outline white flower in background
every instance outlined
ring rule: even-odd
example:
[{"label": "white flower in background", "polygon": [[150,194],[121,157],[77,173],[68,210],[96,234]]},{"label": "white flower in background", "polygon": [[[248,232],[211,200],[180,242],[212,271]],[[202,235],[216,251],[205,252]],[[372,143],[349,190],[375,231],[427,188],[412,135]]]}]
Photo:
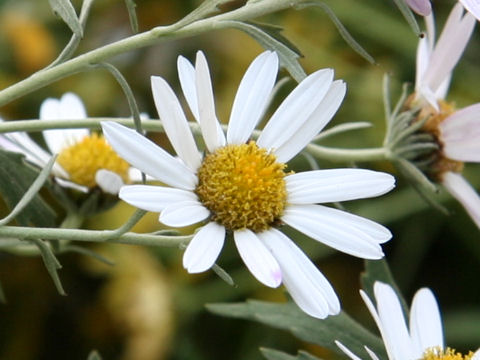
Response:
[{"label": "white flower in background", "polygon": [[[480,360],[480,350],[467,355],[463,355],[450,348],[444,346],[443,328],[437,302],[432,292],[427,288],[423,288],[417,291],[412,302],[410,313],[409,324],[406,323],[402,307],[398,298],[391,286],[377,281],[374,285],[374,290],[376,306],[364,291],[360,290],[360,294],[376,323],[382,337],[389,360]],[[352,352],[342,343],[335,341],[340,349],[353,360],[360,360],[360,358]],[[374,360],[379,360],[378,356],[371,350],[365,347],[370,356]]]},{"label": "white flower in background", "polygon": [[364,258],[377,259],[383,256],[380,244],[392,238],[389,230],[370,220],[316,203],[343,201],[381,195],[394,187],[394,178],[388,174],[359,169],[346,169],[311,171],[295,174],[285,171],[285,163],[299,153],[330,120],[342,102],[347,88],[342,80],[333,81],[333,69],[319,70],[303,80],[283,102],[270,119],[256,142],[251,139],[252,132],[266,110],[278,70],[278,58],[276,53],[267,51],[258,56],[249,67],[240,84],[234,101],[226,137],[216,117],[213,92],[207,62],[202,52],[197,53],[195,68],[183,56],[178,59],[179,76],[184,94],[192,113],[199,123],[207,153],[203,158],[198,149],[178,99],[166,81],[159,77],[152,77],[152,87],[155,103],[166,133],[179,158],[174,157],[144,137],[132,130],[113,122],[102,123],[105,136],[119,154],[134,166],[171,187],[142,185],[122,186],[119,197],[138,208],[160,213],[159,221],[171,227],[182,227],[205,221],[206,223],[195,235],[184,253],[183,264],[189,273],[204,272],[213,266],[223,246],[227,233],[232,234],[239,253],[250,272],[263,284],[274,287],[284,284],[299,307],[312,316],[322,318],[340,311],[339,301],[331,285],[308,258],[289,238],[275,227],[283,222],[315,239],[344,252]]},{"label": "white flower in background", "polygon": [[424,16],[426,16],[430,14],[432,9],[431,6],[430,0],[406,0],[407,5],[414,11],[418,14]]},{"label": "white flower in background", "polygon": [[[116,195],[124,182],[129,180],[129,175],[137,176],[134,170],[130,170],[129,164],[119,157],[105,140],[103,136],[96,133],[92,133],[87,129],[56,129],[42,131],[49,152],[43,149],[24,132],[16,132],[0,135],[0,146],[4,149],[21,153],[25,155],[27,160],[41,167],[46,165],[52,154],[59,154],[51,172],[63,187],[69,187],[86,192],[90,188],[98,185],[103,191]],[[61,119],[68,120],[75,120],[87,118],[86,111],[82,102],[78,96],[72,93],[66,93],[59,99],[48,98],[41,104],[40,113],[40,119],[47,120]]]},{"label": "white flower in background", "polygon": [[461,57],[470,38],[475,25],[475,18],[469,13],[465,13],[461,3],[456,3],[449,16],[438,41],[434,42],[435,27],[432,14],[426,18],[427,28],[427,35],[420,40],[417,52],[416,94],[413,105],[423,105],[419,118],[430,116],[422,130],[432,133],[439,145],[440,150],[430,172],[433,178],[444,185],[447,190],[461,203],[476,224],[480,228],[480,198],[472,187],[460,174],[463,168],[463,162],[480,162],[480,104],[475,104],[457,111],[444,100],[447,94],[452,72]]},{"label": "white flower in background", "polygon": [[472,14],[480,21],[480,0],[459,0],[468,11]]}]

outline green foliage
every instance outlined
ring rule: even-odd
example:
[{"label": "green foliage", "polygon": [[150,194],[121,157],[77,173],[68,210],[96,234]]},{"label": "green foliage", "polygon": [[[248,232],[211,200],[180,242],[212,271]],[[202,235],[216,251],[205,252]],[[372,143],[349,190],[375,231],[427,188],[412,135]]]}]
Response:
[{"label": "green foliage", "polygon": [[129,16],[130,24],[133,32],[136,33],[138,32],[138,20],[136,12],[136,4],[134,0],[125,0],[126,5]]},{"label": "green foliage", "polygon": [[320,359],[304,351],[300,351],[299,350],[298,355],[294,356],[283,352],[272,349],[266,348],[261,348],[260,350],[263,356],[268,360],[320,360]]},{"label": "green foliage", "polygon": [[328,348],[333,351],[341,353],[335,344],[335,339],[347,345],[354,353],[367,355],[364,348],[366,346],[375,352],[381,359],[386,354],[381,339],[371,333],[343,312],[335,316],[330,316],[323,320],[316,319],[307,315],[291,302],[281,304],[250,300],[244,303],[224,304],[208,304],[207,309],[216,314],[229,317],[252,320],[280,329],[287,330],[301,340]]},{"label": "green foliage", "polygon": [[83,37],[83,29],[79,19],[73,6],[70,0],[49,0],[50,5],[54,13],[58,16],[69,26],[73,33],[79,37]]}]

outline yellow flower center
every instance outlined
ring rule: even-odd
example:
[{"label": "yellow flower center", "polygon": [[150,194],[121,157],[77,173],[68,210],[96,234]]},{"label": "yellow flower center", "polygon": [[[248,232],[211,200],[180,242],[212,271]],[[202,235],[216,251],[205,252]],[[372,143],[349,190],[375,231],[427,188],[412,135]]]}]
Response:
[{"label": "yellow flower center", "polygon": [[57,159],[57,161],[69,175],[71,181],[77,184],[89,187],[90,188],[96,186],[95,176],[97,171],[101,169],[109,170],[116,173],[121,176],[124,181],[128,182],[128,172],[129,166],[127,162],[118,156],[106,141],[103,136],[95,133],[86,136],[80,141],[62,150]]},{"label": "yellow flower center", "polygon": [[269,228],[282,215],[285,205],[287,196],[284,175],[285,164],[277,162],[275,155],[262,148],[257,147],[256,142],[252,141],[247,144],[225,146],[206,156],[198,172],[199,183],[195,191],[203,205],[211,211],[213,220],[223,225],[230,230],[249,229],[255,232],[260,232]]},{"label": "yellow flower center", "polygon": [[443,349],[436,347],[425,350],[423,356],[421,360],[470,360],[474,353],[470,351],[467,355],[464,355],[451,348],[447,347],[444,351]]}]

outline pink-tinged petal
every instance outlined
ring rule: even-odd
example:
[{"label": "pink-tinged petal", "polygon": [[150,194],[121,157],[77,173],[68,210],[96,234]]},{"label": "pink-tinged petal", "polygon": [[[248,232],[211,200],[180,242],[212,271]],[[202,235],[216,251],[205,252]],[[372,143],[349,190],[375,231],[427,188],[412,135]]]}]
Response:
[{"label": "pink-tinged petal", "polygon": [[322,319],[330,315],[337,315],[340,311],[340,304],[335,292],[329,282],[309,259],[289,238],[279,231],[273,228],[258,234],[258,236],[265,244],[279,263],[282,273],[282,281],[295,303],[306,313],[311,316]]},{"label": "pink-tinged petal", "polygon": [[187,201],[196,201],[197,197],[193,192],[185,190],[173,188],[151,185],[128,185],[122,187],[119,193],[119,198],[132,205],[141,209],[154,212],[160,212],[170,205]]},{"label": "pink-tinged petal", "polygon": [[95,176],[95,180],[98,186],[106,193],[117,195],[124,183],[121,176],[114,172],[105,169],[101,169],[96,172]]},{"label": "pink-tinged petal", "polygon": [[271,253],[259,239],[255,233],[247,229],[234,231],[234,240],[238,251],[243,261],[251,273],[262,283],[267,286],[274,288],[279,286],[282,281],[282,273],[279,265],[274,257]]},{"label": "pink-tinged petal", "polygon": [[467,12],[464,16],[462,4],[457,4],[453,8],[436,45],[430,59],[429,67],[425,73],[424,82],[434,93],[454,68],[461,57],[470,38],[475,24],[475,18]]},{"label": "pink-tinged petal", "polygon": [[210,74],[206,59],[203,53],[200,51],[197,52],[195,68],[196,70],[196,84],[199,121],[203,137],[208,150],[213,153],[217,148],[225,145],[226,141],[222,131],[221,136],[218,131],[219,123],[216,116],[215,109],[213,92]]},{"label": "pink-tinged petal", "polygon": [[154,178],[163,182],[171,186],[188,190],[193,190],[197,182],[197,177],[188,167],[142,135],[133,130],[114,122],[102,122],[101,124],[105,136],[109,143],[119,155],[133,166]]},{"label": "pink-tinged petal", "polygon": [[224,227],[214,222],[210,222],[200,229],[195,235],[188,245],[183,257],[183,267],[190,273],[199,273],[210,269],[214,264],[220,253],[224,243],[226,231]]},{"label": "pink-tinged petal", "polygon": [[414,347],[416,351],[415,358],[421,358],[425,351],[430,348],[438,347],[443,348],[444,344],[443,336],[443,332],[440,313],[437,302],[432,292],[428,288],[424,288],[417,291],[412,302],[410,313],[410,334]]},{"label": "pink-tinged petal", "polygon": [[327,93],[331,86],[334,73],[332,69],[322,69],[310,75],[306,78],[292,91],[275,112],[263,130],[256,143],[261,147],[268,149],[277,149],[289,141],[294,134],[300,129],[313,113]]},{"label": "pink-tinged petal", "polygon": [[191,112],[196,120],[199,121],[199,117],[198,108],[196,87],[195,80],[195,69],[191,63],[185,58],[183,56],[179,56],[177,60],[177,68],[180,82],[183,93]]},{"label": "pink-tinged petal", "polygon": [[472,14],[480,21],[480,1],[478,0],[459,0],[466,9]]},{"label": "pink-tinged petal", "polygon": [[371,259],[379,259],[383,257],[383,251],[379,244],[391,239],[391,233],[384,227],[372,221],[340,210],[318,205],[291,205],[286,208],[281,220],[312,238],[338,250],[360,258]]},{"label": "pink-tinged petal", "polygon": [[278,57],[275,52],[265,51],[252,62],[242,79],[235,97],[229,122],[227,134],[227,142],[230,144],[239,144],[246,143],[265,111],[273,88],[278,70]]},{"label": "pink-tinged petal", "polygon": [[390,359],[413,359],[412,344],[401,305],[397,296],[393,289],[388,285],[377,281],[374,285],[374,290],[377,306],[378,318],[381,324],[380,331]]},{"label": "pink-tinged petal", "polygon": [[206,219],[210,216],[210,211],[204,207],[201,203],[196,200],[187,200],[189,201],[178,202],[167,206],[160,214],[159,221],[168,226],[175,227],[182,227],[191,225],[197,223]]},{"label": "pink-tinged petal", "polygon": [[441,135],[441,139],[444,145],[443,150],[446,156],[452,159],[468,162],[480,162],[480,102],[455,112],[443,121],[440,125]]},{"label": "pink-tinged petal", "polygon": [[450,193],[454,197],[459,201],[475,223],[480,229],[480,198],[473,187],[463,178],[459,173],[448,172],[443,175],[442,183]]},{"label": "pink-tinged petal", "polygon": [[389,174],[370,170],[360,169],[333,169],[329,170],[322,170],[302,172],[287,176],[285,179],[288,196],[287,202],[291,204],[310,204],[352,200],[377,196],[381,195],[391,190],[395,185],[395,178]]},{"label": "pink-tinged petal", "polygon": [[346,84],[340,80],[336,80],[331,85],[326,95],[311,114],[296,132],[292,133],[290,139],[274,150],[275,153],[279,162],[287,162],[301,151],[328,123],[336,113],[342,102],[346,92]]},{"label": "pink-tinged petal", "polygon": [[349,349],[340,342],[341,341],[335,340],[335,343],[339,348],[342,351],[350,358],[353,360],[363,360],[355,354]]},{"label": "pink-tinged petal", "polygon": [[432,10],[430,0],[406,0],[406,2],[410,8],[418,14],[422,16],[426,16],[430,14]]},{"label": "pink-tinged petal", "polygon": [[[40,109],[40,119],[51,120],[59,119],[68,120],[87,119],[87,114],[83,103],[79,97],[72,93],[66,93],[59,99],[49,98],[42,102]],[[89,129],[56,129],[54,130],[45,130],[42,132],[48,147],[52,153],[58,153],[63,149],[76,143],[89,135]]]},{"label": "pink-tinged petal", "polygon": [[180,104],[175,94],[166,81],[160,77],[151,76],[152,93],[157,110],[164,127],[166,134],[177,154],[194,173],[201,164],[201,157],[196,145],[192,134]]}]

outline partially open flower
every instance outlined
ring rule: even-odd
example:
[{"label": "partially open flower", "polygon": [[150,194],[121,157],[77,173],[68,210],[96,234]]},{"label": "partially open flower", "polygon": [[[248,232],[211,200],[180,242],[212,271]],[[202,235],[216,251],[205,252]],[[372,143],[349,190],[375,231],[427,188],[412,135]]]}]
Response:
[{"label": "partially open flower", "polygon": [[[375,305],[364,291],[360,289],[360,293],[378,328],[382,337],[389,360],[480,360],[480,350],[463,355],[444,345],[443,331],[440,312],[434,294],[427,288],[423,288],[417,291],[413,298],[408,325],[399,300],[392,287],[379,281],[374,283]],[[348,347],[336,340],[336,342],[340,349],[353,360],[362,359],[349,350]],[[378,356],[371,350],[365,347],[372,360],[379,360]]]},{"label": "partially open flower", "polygon": [[278,58],[276,53],[268,51],[258,56],[252,63],[242,79],[235,98],[226,135],[217,120],[208,65],[202,52],[197,53],[195,67],[182,56],[178,61],[179,75],[183,91],[192,113],[199,123],[206,149],[205,157],[200,153],[176,95],[164,79],[152,76],[152,87],[155,103],[166,133],[179,158],[174,157],[144,137],[132,130],[113,122],[102,123],[105,135],[116,151],[134,166],[171,187],[139,185],[126,186],[121,189],[119,196],[128,203],[149,211],[160,212],[159,220],[168,226],[179,227],[205,222],[186,248],[182,263],[189,273],[203,272],[213,266],[223,246],[227,234],[231,234],[242,259],[252,274],[266,286],[276,287],[283,283],[301,309],[312,316],[322,318],[340,311],[339,301],[331,285],[293,241],[277,229],[283,222],[315,239],[346,253],[363,258],[376,259],[384,257],[380,244],[392,238],[389,230],[378,224],[361,217],[318,204],[378,196],[392,189],[395,183],[392,175],[361,169],[340,169],[309,171],[295,174],[286,170],[286,163],[301,151],[330,120],[338,109],[345,95],[346,87],[342,80],[333,80],[333,69],[321,69],[305,78],[283,102],[270,119],[255,142],[251,134],[266,110],[278,70]]}]

